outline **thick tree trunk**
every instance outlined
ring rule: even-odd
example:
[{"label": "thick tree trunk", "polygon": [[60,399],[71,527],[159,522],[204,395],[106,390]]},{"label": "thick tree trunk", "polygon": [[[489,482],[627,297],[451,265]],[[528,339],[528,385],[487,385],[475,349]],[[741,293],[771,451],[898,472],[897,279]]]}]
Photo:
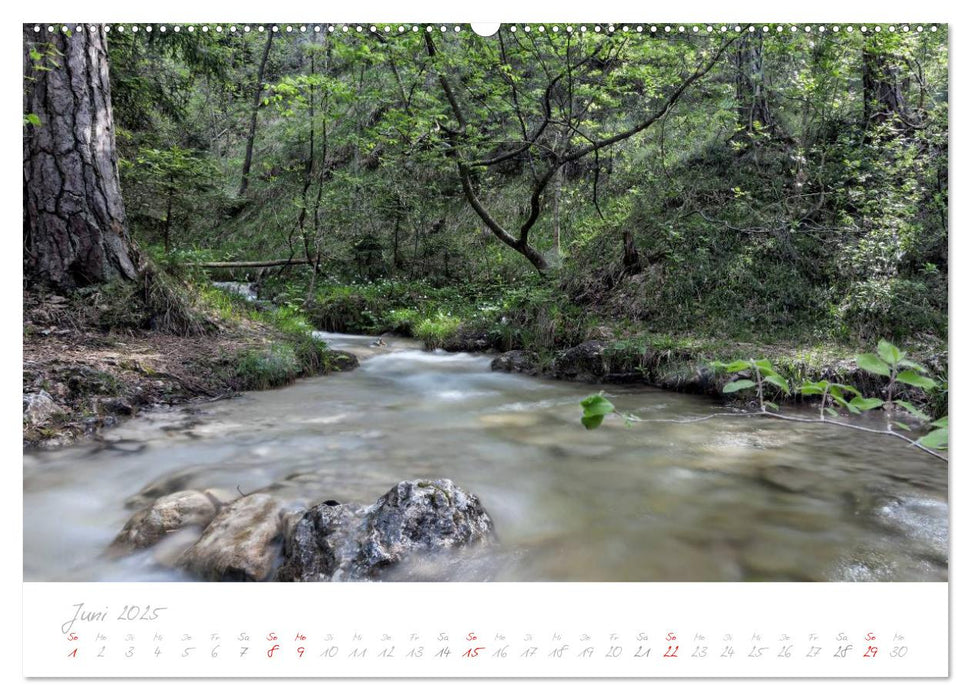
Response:
[{"label": "thick tree trunk", "polygon": [[63,290],[118,279],[135,279],[137,254],[130,239],[119,184],[111,108],[105,35],[102,27],[88,28],[73,33],[34,31],[32,24],[23,26],[24,113],[30,120],[25,122],[23,140],[24,205],[24,279]]}]

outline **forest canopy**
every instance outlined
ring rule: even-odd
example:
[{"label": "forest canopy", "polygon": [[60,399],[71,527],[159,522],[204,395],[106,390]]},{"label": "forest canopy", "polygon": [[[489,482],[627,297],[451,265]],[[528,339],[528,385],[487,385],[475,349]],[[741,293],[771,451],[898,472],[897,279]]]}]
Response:
[{"label": "forest canopy", "polygon": [[171,27],[150,32],[120,25],[107,34],[112,103],[123,195],[133,236],[154,259],[177,268],[222,261],[288,261],[273,267],[208,268],[214,275],[255,277],[306,309],[325,307],[337,289],[394,281],[411,284],[424,296],[449,288],[470,299],[518,294],[571,315],[677,333],[871,339],[947,338],[947,27],[869,25],[866,31],[816,26],[691,26],[664,31],[625,25],[506,25],[491,38],[448,26],[263,25]]}]

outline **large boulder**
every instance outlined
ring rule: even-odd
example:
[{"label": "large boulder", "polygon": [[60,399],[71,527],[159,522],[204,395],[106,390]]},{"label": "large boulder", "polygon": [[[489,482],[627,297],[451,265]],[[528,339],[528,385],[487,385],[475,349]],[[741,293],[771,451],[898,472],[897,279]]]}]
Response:
[{"label": "large boulder", "polygon": [[263,581],[270,577],[279,550],[278,539],[282,532],[282,517],[287,513],[281,501],[266,493],[256,493],[241,498],[222,508],[202,534],[198,541],[179,558],[178,566],[206,580],[219,581]]},{"label": "large boulder", "polygon": [[205,527],[213,520],[220,504],[204,492],[186,489],[159,498],[151,505],[141,510],[131,517],[109,548],[109,554],[118,555],[152,546],[171,533],[189,526]]},{"label": "large boulder", "polygon": [[312,507],[289,525],[284,548],[285,561],[275,576],[278,581],[369,580],[381,579],[383,572],[411,555],[438,554],[475,545],[488,544],[494,540],[493,523],[476,496],[466,492],[446,479],[433,481],[419,480],[401,482],[371,506],[342,505],[330,500]]}]

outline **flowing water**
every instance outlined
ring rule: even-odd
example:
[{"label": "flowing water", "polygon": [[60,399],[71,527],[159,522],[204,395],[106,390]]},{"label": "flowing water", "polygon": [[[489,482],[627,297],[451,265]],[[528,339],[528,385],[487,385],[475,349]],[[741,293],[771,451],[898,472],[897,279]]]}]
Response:
[{"label": "flowing water", "polygon": [[[321,334],[335,347],[361,353],[362,365],[352,372],[305,380],[289,387],[195,407],[148,412],[105,433],[105,442],[24,454],[24,576],[26,580],[177,580],[181,575],[159,565],[152,550],[114,561],[101,554],[133,512],[159,494],[187,488],[216,487],[246,493],[277,483],[277,494],[306,504],[323,501],[372,503],[399,480],[446,477],[479,497],[495,523],[500,546],[487,556],[413,577],[489,580],[557,581],[946,580],[948,557],[947,466],[898,440],[835,427],[739,416],[692,422],[646,422],[627,427],[613,416],[596,432],[580,426],[578,401],[596,389],[589,386],[490,372],[490,356],[424,352],[409,341],[390,339],[386,348],[369,348],[374,338]],[[724,410],[708,399],[641,388],[606,387],[617,407],[645,418],[684,421]]]}]

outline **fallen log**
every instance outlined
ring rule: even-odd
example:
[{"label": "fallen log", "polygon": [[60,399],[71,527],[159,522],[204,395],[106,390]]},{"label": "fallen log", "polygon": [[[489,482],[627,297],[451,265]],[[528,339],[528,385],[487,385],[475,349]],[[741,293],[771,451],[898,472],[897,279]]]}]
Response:
[{"label": "fallen log", "polygon": [[206,268],[233,268],[256,267],[268,267],[298,265],[313,265],[312,261],[308,262],[306,259],[277,259],[279,260],[255,261],[233,261],[203,262],[187,263],[191,266]]}]

